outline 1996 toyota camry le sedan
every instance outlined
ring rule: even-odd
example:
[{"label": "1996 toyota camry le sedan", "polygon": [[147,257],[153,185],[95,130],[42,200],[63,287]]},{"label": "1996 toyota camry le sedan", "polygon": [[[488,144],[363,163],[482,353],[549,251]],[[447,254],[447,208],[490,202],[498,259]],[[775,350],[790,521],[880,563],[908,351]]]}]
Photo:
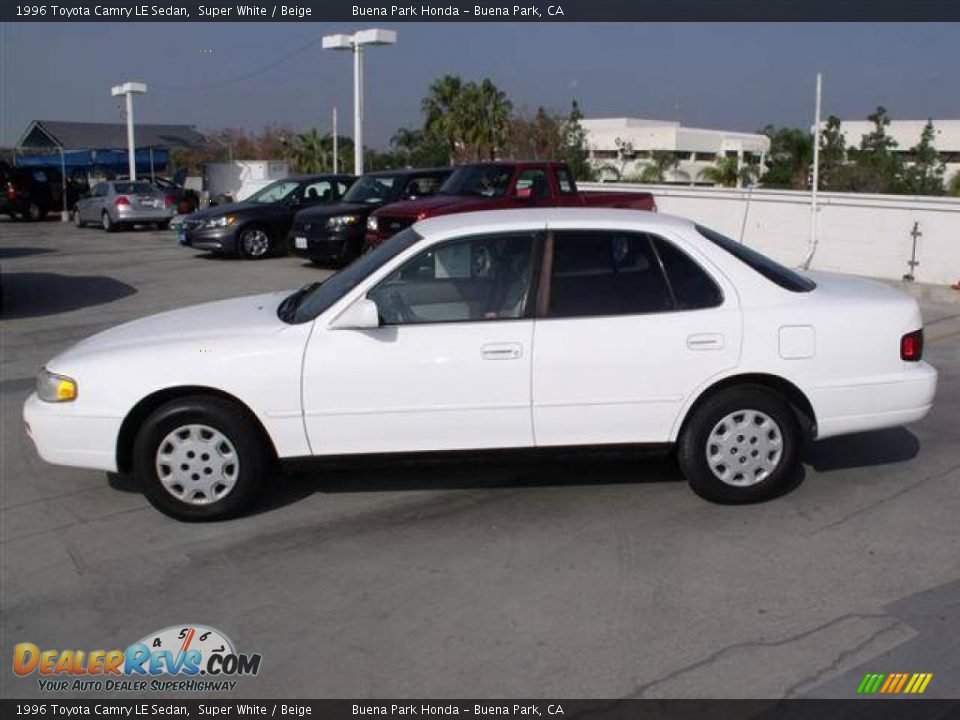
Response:
[{"label": "1996 toyota camry le sedan", "polygon": [[415,224],[325,281],[299,290],[226,300],[148,317],[99,333],[52,359],[39,373],[36,392],[25,403],[24,419],[41,457],[52,463],[133,473],[156,508],[185,521],[235,516],[267,485],[271,463],[277,459],[369,453],[623,444],[674,444],[681,469],[697,494],[713,501],[739,503],[766,499],[787,487],[802,441],[909,423],[927,415],[933,401],[938,373],[922,360],[922,319],[915,300],[882,284],[838,275],[794,272],[728,238],[688,221],[658,214],[606,209],[529,209],[440,217]]}]

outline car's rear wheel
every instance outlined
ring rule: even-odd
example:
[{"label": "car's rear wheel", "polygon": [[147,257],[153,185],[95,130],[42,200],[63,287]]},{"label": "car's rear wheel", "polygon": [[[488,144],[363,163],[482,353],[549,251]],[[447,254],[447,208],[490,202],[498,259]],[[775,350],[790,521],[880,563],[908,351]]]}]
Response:
[{"label": "car's rear wheel", "polygon": [[266,231],[262,227],[252,226],[242,230],[238,239],[238,245],[241,255],[248,259],[261,259],[267,256],[271,250],[271,243],[270,238]]},{"label": "car's rear wheel", "polygon": [[267,453],[260,435],[240,407],[219,398],[193,396],[171,401],[158,408],[147,418],[136,437],[133,452],[134,472],[151,504],[169,516],[186,521],[220,520],[234,516],[250,506],[263,484],[267,463]]},{"label": "car's rear wheel", "polygon": [[118,229],[118,224],[113,221],[108,212],[104,210],[101,216],[101,223],[104,231],[109,233],[114,232]]},{"label": "car's rear wheel", "polygon": [[714,502],[730,504],[756,502],[778,495],[785,489],[796,466],[802,437],[796,415],[784,399],[773,392],[759,386],[737,386],[720,391],[695,408],[679,439],[677,456],[682,472],[698,495]]}]

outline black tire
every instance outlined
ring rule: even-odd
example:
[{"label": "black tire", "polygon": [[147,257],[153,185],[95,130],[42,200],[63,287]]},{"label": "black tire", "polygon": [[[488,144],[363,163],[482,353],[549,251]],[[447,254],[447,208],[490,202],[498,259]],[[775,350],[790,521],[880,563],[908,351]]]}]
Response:
[{"label": "black tire", "polygon": [[[798,462],[802,436],[795,412],[781,396],[761,386],[743,385],[721,390],[696,407],[684,427],[677,445],[677,458],[682,472],[695,492],[706,500],[723,504],[739,504],[757,502],[777,496],[787,489]],[[728,435],[712,435],[715,429],[722,430],[720,423],[732,417]],[[757,425],[763,416],[774,424]],[[772,439],[775,435],[779,437],[779,443]],[[767,467],[758,467],[757,463],[764,463]],[[727,479],[720,478],[721,471]],[[717,467],[717,475],[711,467]],[[726,462],[728,451],[730,463]]]},{"label": "black tire", "polygon": [[118,228],[118,224],[114,222],[110,217],[109,213],[105,209],[101,215],[101,223],[104,231],[108,233],[115,232]]},{"label": "black tire", "polygon": [[43,220],[47,214],[47,210],[35,201],[30,201],[24,214],[25,219],[32,222],[38,222]]},{"label": "black tire", "polygon": [[[243,408],[223,399],[204,396],[189,396],[168,402],[154,411],[142,425],[134,441],[133,454],[134,475],[140,483],[147,498],[153,506],[168,516],[187,522],[221,520],[236,516],[252,504],[264,484],[269,454],[262,438]],[[197,482],[209,468],[201,467],[210,460],[205,456],[192,456],[186,472],[198,471],[180,485],[173,478],[174,489],[168,491],[161,480],[158,466],[165,441],[177,429],[190,425],[201,425],[222,435],[232,447],[228,456],[236,459],[233,486],[220,499],[190,502],[175,496],[177,489],[185,495],[192,490],[186,486],[192,480]],[[220,457],[209,463],[214,466],[217,460],[229,463]]]},{"label": "black tire", "polygon": [[78,208],[74,208],[73,215],[74,224],[76,228],[81,229],[86,227],[86,223],[82,219]]},{"label": "black tire", "polygon": [[[237,248],[240,255],[246,259],[257,260],[265,258],[271,255],[275,251],[273,241],[266,229],[263,226],[253,225],[244,228],[240,231],[237,237]],[[261,238],[265,239],[266,245],[262,245]]]},{"label": "black tire", "polygon": [[165,230],[169,228],[171,220],[166,220],[160,221],[155,223],[157,230]]}]

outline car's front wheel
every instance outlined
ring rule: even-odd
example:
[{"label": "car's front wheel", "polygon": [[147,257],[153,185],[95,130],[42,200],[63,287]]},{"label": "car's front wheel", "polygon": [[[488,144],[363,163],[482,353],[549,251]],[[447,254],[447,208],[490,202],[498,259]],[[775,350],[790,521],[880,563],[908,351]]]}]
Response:
[{"label": "car's front wheel", "polygon": [[167,515],[183,521],[219,520],[237,515],[252,503],[263,484],[268,456],[260,435],[242,408],[219,398],[193,396],[171,401],[156,409],[143,424],[134,442],[133,458],[134,472],[150,502]]},{"label": "car's front wheel", "polygon": [[29,201],[25,215],[26,219],[32,222],[37,222],[43,220],[47,213],[46,209],[41,206],[37,201]]},{"label": "car's front wheel", "polygon": [[256,226],[243,229],[240,234],[238,240],[238,244],[241,255],[248,259],[260,259],[265,257],[271,252],[271,241],[269,236],[263,228]]},{"label": "car's front wheel", "polygon": [[85,224],[81,216],[79,208],[75,208],[73,212],[73,216],[74,224],[76,228],[84,228]]},{"label": "car's front wheel", "polygon": [[725,389],[710,397],[694,410],[679,439],[677,456],[681,470],[696,493],[710,501],[729,504],[756,502],[778,495],[785,489],[797,464],[802,436],[795,413],[784,399],[770,390],[756,386],[740,386]]}]

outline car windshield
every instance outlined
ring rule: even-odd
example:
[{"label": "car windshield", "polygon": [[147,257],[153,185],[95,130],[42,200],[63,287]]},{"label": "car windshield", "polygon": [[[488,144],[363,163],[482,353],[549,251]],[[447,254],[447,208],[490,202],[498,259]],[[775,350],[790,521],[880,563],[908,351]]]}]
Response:
[{"label": "car windshield", "polygon": [[279,180],[265,187],[248,197],[246,202],[264,203],[263,204],[276,202],[285,199],[295,192],[300,185],[299,182],[288,180]]},{"label": "car windshield", "polygon": [[154,192],[154,188],[150,183],[144,182],[118,182],[114,184],[114,191],[118,194],[150,194]]},{"label": "car windshield", "polygon": [[343,201],[347,203],[382,204],[392,199],[398,179],[394,176],[364,176],[360,177],[344,196]]},{"label": "car windshield", "polygon": [[409,228],[392,237],[329,278],[321,284],[308,285],[287,297],[278,308],[278,316],[285,322],[292,324],[307,322],[320,315],[372,273],[421,239],[413,229]]},{"label": "car windshield", "polygon": [[497,165],[467,165],[456,169],[441,187],[440,193],[452,195],[475,195],[491,198],[496,198],[505,196],[514,170],[511,166]]},{"label": "car windshield", "polygon": [[715,231],[696,225],[697,231],[704,237],[736,257],[740,260],[772,282],[785,289],[794,292],[808,292],[816,288],[816,283],[811,279],[780,264],[760,253]]}]

